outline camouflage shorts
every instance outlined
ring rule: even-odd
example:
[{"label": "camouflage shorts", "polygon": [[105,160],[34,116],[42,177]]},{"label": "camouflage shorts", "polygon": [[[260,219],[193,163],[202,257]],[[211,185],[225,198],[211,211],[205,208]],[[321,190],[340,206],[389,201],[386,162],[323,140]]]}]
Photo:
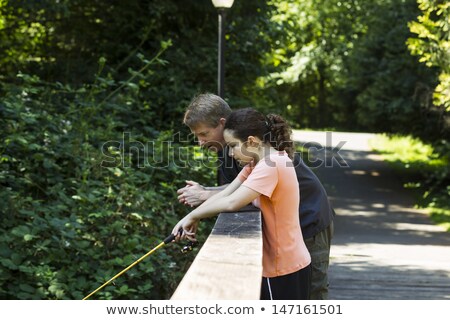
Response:
[{"label": "camouflage shorts", "polygon": [[307,247],[310,253],[312,261],[311,265],[312,267],[311,291],[310,295],[310,299],[315,300],[324,300],[328,299],[328,271],[330,251],[330,245],[334,230],[333,222],[331,222],[330,226],[313,237],[304,240]]}]

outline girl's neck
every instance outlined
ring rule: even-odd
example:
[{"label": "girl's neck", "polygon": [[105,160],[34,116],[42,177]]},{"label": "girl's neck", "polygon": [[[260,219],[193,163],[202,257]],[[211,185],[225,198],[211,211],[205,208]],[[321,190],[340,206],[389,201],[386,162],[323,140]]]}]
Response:
[{"label": "girl's neck", "polygon": [[263,144],[258,150],[257,155],[257,159],[255,156],[254,161],[255,165],[256,164],[262,159],[270,154],[278,153],[281,152],[277,150],[271,146],[267,144]]}]

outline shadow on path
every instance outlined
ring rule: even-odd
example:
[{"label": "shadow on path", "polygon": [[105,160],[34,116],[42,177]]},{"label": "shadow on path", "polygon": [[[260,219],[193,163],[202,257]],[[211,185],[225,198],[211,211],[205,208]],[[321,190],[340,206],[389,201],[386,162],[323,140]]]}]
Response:
[{"label": "shadow on path", "polygon": [[395,300],[393,299],[409,300],[448,299],[449,295],[448,270],[435,269],[429,270],[417,269],[408,264],[395,266],[368,261],[367,257],[350,257],[347,262],[342,256],[339,261],[333,262],[330,271],[331,278],[330,295],[330,299],[348,300]]},{"label": "shadow on path", "polygon": [[[315,171],[326,188],[337,214],[335,222],[335,234],[331,251],[330,278],[330,299],[450,299],[450,235],[441,228],[433,224],[424,212],[413,208],[414,200],[411,193],[404,189],[400,180],[389,166],[376,153],[369,151],[367,140],[375,136],[367,134],[354,134],[356,143],[348,144],[342,148],[335,148],[342,139],[352,139],[352,134],[333,133],[333,142],[324,147],[317,143],[321,138],[314,139],[314,132],[308,132],[308,140],[302,140],[302,133],[298,131],[293,137],[307,147],[316,146],[310,149],[312,162],[317,164],[322,163]],[[319,132],[322,139],[324,134]]]}]

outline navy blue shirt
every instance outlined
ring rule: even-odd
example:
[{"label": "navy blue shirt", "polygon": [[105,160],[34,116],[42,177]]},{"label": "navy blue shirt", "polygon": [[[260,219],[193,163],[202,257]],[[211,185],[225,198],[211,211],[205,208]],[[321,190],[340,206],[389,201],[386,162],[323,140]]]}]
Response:
[{"label": "navy blue shirt", "polygon": [[[334,218],[335,213],[330,203],[326,192],[323,186],[317,177],[313,172],[304,162],[298,153],[295,153],[293,163],[294,164],[300,191],[300,200],[299,211],[301,228],[304,239],[311,238],[328,227]],[[226,146],[225,149],[218,152],[219,167],[218,170],[218,184],[222,185],[230,183],[235,179],[242,168],[238,165],[237,161],[228,155],[228,149]]]}]

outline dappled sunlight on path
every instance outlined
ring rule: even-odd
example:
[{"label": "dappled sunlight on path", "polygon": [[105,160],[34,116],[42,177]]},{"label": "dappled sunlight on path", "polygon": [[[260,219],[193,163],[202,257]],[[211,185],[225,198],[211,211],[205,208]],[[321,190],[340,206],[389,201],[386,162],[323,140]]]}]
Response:
[{"label": "dappled sunlight on path", "polygon": [[324,147],[335,147],[342,144],[342,150],[365,151],[369,151],[371,150],[368,144],[368,140],[376,136],[370,133],[359,133],[337,132],[330,132],[325,131],[321,132],[317,131],[313,131],[293,130],[293,137],[294,141],[311,144],[319,144]]},{"label": "dappled sunlight on path", "polygon": [[409,190],[404,189],[400,180],[395,173],[379,155],[371,151],[367,140],[376,137],[370,134],[334,133],[295,131],[294,138],[306,147],[311,147],[309,159],[313,164],[320,164],[315,170],[327,190],[336,212],[335,231],[331,253],[330,278],[330,299],[450,299],[450,235],[442,228],[433,224],[424,212],[414,208],[414,199]]}]

